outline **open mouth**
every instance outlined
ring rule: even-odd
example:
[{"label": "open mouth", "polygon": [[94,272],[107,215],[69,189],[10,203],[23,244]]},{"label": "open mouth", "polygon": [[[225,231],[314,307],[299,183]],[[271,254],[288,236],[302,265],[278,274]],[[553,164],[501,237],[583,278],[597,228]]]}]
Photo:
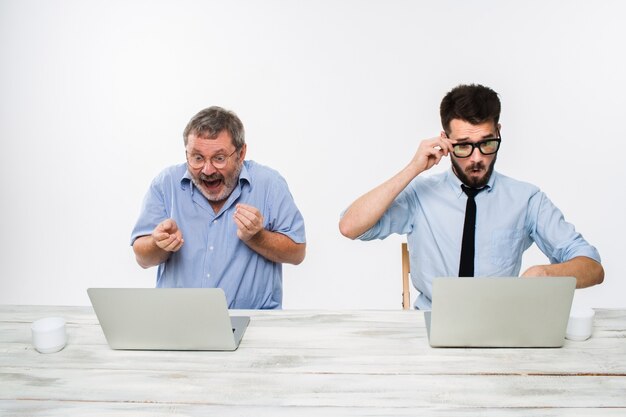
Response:
[{"label": "open mouth", "polygon": [[202,182],[205,186],[207,188],[212,190],[213,189],[219,188],[223,183],[223,179],[203,179]]},{"label": "open mouth", "polygon": [[199,179],[206,190],[210,191],[214,191],[222,186],[224,182],[224,177],[218,174],[208,175],[200,174]]}]

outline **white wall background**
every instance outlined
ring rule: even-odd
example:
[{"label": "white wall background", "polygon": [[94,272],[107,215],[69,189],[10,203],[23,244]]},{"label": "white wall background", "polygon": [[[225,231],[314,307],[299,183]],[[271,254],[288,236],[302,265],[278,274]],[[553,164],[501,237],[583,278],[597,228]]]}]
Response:
[{"label": "white wall background", "polygon": [[[211,104],[235,110],[246,125],[249,158],[278,169],[285,176],[307,223],[308,253],[303,265],[284,267],[284,308],[400,308],[400,236],[377,242],[352,242],[340,236],[337,225],[340,212],[356,197],[393,175],[410,160],[420,140],[439,134],[438,105],[445,92],[460,83],[479,82],[498,90],[503,104],[502,133],[504,140],[496,168],[503,173],[539,185],[602,255],[606,273],[604,285],[577,291],[577,301],[596,307],[626,307],[626,273],[624,247],[626,209],[624,131],[626,7],[622,1],[409,1],[359,0],[168,1],[0,0],[0,304],[89,304],[85,289],[92,286],[153,287],[156,269],[142,270],[136,265],[128,239],[149,182],[164,166],[184,161],[181,132],[192,115]],[[525,257],[525,266],[546,261],[537,249]]]}]

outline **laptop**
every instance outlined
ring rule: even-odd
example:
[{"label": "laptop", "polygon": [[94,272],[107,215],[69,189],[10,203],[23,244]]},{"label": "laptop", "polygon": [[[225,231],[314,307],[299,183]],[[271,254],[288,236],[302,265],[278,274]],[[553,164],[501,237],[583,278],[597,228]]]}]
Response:
[{"label": "laptop", "polygon": [[537,277],[477,278],[437,278],[433,279],[432,310],[425,312],[425,317],[430,347],[563,347],[565,334],[577,279],[570,277]]},{"label": "laptop", "polygon": [[237,349],[251,318],[244,316],[229,316],[225,295],[222,289],[216,288],[89,288],[87,291],[93,307],[108,343],[112,349],[159,350],[207,350],[232,351]]}]

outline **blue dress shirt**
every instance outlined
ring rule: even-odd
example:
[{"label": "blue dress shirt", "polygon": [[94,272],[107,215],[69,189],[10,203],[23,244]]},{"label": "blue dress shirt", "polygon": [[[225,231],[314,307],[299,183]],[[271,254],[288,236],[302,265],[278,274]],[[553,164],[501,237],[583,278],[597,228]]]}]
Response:
[{"label": "blue dress shirt", "polygon": [[[494,171],[485,190],[475,197],[477,209],[475,244],[475,276],[517,276],[520,272],[523,252],[535,242],[551,263],[560,263],[578,256],[585,256],[600,262],[599,252],[575,230],[573,225],[565,221],[561,212],[536,186],[509,178]],[[379,221],[358,239],[364,240],[383,239],[393,233],[406,234],[409,248],[412,284],[421,292],[414,305],[420,309],[431,309],[432,279],[436,277],[458,277],[463,227],[467,197],[461,189],[461,182],[451,170],[426,177],[418,176],[401,192]]]},{"label": "blue dress shirt", "polygon": [[192,182],[185,163],[167,168],[154,179],[144,199],[142,210],[131,236],[131,246],[138,237],[149,235],[159,223],[168,218],[174,219],[182,233],[184,243],[179,251],[172,253],[166,262],[159,265],[157,273],[157,287],[219,287],[225,291],[229,308],[256,309],[273,309],[282,307],[282,264],[270,261],[252,250],[237,237],[237,228],[233,218],[238,202],[256,207],[264,215],[264,229],[283,234],[297,243],[305,243],[305,230],[303,217],[296,206],[285,180],[276,171],[251,161],[244,161],[238,184],[217,215],[208,201]]}]

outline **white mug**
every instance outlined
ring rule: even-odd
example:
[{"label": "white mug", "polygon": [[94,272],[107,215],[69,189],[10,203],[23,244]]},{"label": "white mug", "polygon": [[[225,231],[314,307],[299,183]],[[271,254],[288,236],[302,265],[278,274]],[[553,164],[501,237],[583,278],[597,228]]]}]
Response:
[{"label": "white mug", "polygon": [[596,312],[590,308],[572,307],[566,331],[566,338],[575,341],[583,341],[588,339],[592,335],[593,321]]},{"label": "white mug", "polygon": [[59,317],[47,317],[33,322],[31,326],[32,336],[32,343],[36,350],[41,353],[52,353],[60,351],[65,347],[67,340],[66,328],[64,319]]}]

